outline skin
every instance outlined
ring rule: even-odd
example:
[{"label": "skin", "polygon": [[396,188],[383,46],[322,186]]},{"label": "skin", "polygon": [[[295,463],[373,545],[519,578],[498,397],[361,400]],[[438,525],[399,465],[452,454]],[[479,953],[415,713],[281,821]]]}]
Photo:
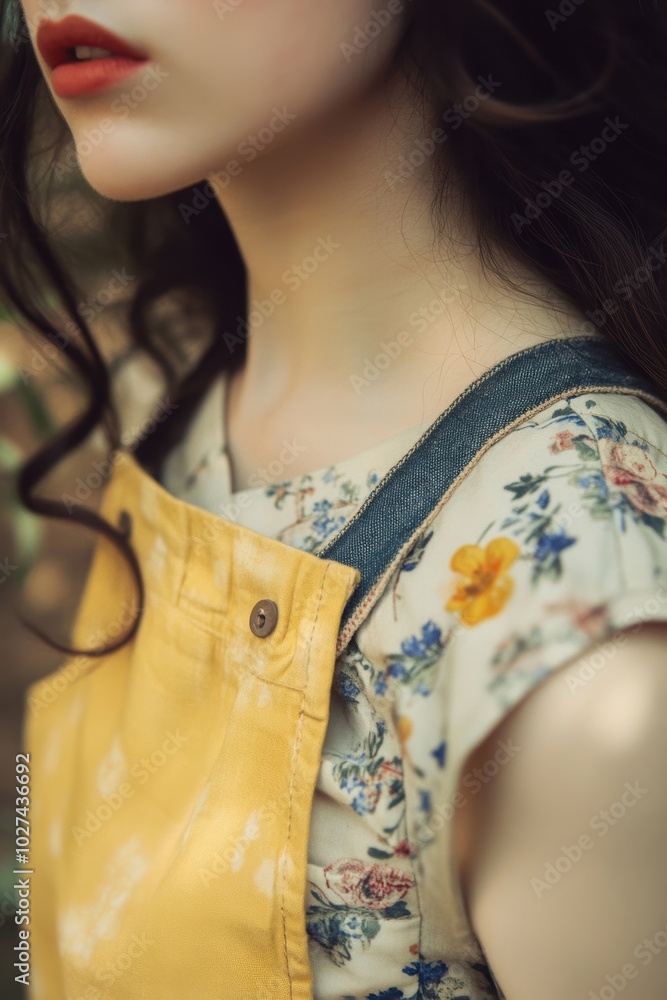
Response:
[{"label": "skin", "polygon": [[[667,742],[664,720],[667,709],[667,626],[648,623],[625,631],[626,640],[587,684],[573,689],[566,680],[594,658],[590,654],[557,670],[531,692],[467,760],[464,773],[493,759],[499,738],[522,748],[454,817],[462,884],[470,918],[507,1000],[586,1000],[614,987],[627,1000],[663,1000],[667,983],[667,879],[664,854],[667,841],[667,793],[664,776]],[[545,880],[546,866],[562,858],[560,878],[550,886]],[[581,856],[568,868],[564,847],[576,858],[573,845],[582,846]],[[624,789],[626,782],[637,789],[635,798]]]},{"label": "skin", "polygon": [[[591,332],[586,320],[537,275],[514,263],[508,269],[524,293],[487,276],[481,268],[471,222],[453,176],[444,194],[449,213],[446,231],[435,233],[431,219],[433,159],[429,157],[407,180],[392,187],[386,179],[434,127],[415,107],[415,97],[401,71],[388,75],[388,63],[403,26],[398,15],[361,51],[346,58],[340,44],[351,43],[377,6],[368,0],[243,0],[219,15],[210,0],[51,0],[23,0],[31,35],[44,15],[83,14],[145,50],[166,77],[123,117],[116,109],[135,79],[94,97],[55,101],[73,134],[85,180],[104,197],[129,201],[154,197],[209,179],[234,232],[248,269],[250,303],[265,302],[281,291],[282,301],[250,334],[246,364],[229,385],[225,422],[235,488],[242,488],[291,441],[301,449],[289,468],[293,476],[345,459],[409,427],[425,428],[482,372],[507,355],[545,339]],[[561,670],[545,681],[518,706],[474,757],[480,767],[499,738],[523,739],[530,750],[500,772],[456,818],[457,843],[471,919],[508,1000],[584,1000],[631,958],[635,945],[667,924],[660,881],[667,806],[659,771],[665,748],[661,727],[666,708],[665,627],[647,626],[630,637],[608,668],[575,698],[563,685]],[[588,824],[596,810],[613,801],[626,780],[643,776],[652,793],[553,889],[538,900],[529,880]],[[606,706],[622,704],[631,686],[648,706],[632,739],[609,743],[609,727],[590,725]],[[663,998],[666,960],[657,956],[623,992],[624,1000]],[[378,377],[356,391],[351,379],[391,341],[407,329],[413,339]],[[283,279],[310,256],[321,239],[331,248],[295,289]],[[275,119],[276,108],[294,116],[265,143],[254,138]],[[92,151],[85,137],[107,117],[115,126]],[[422,331],[409,321],[420,308],[430,316]],[[230,177],[230,161],[242,164]]]},{"label": "skin", "polygon": [[[251,303],[267,301],[278,290],[285,299],[249,338],[247,362],[230,386],[226,423],[235,489],[249,484],[252,474],[276,460],[286,442],[298,442],[298,456],[289,466],[292,475],[321,468],[370,447],[410,426],[425,428],[480,373],[507,354],[545,338],[580,333],[586,321],[533,274],[514,268],[517,281],[538,299],[514,293],[483,274],[467,217],[436,236],[431,221],[433,160],[392,189],[387,180],[425,135],[424,123],[402,73],[387,80],[387,67],[404,25],[397,15],[364,50],[347,56],[340,46],[351,43],[377,6],[369,0],[244,0],[220,19],[210,0],[55,0],[61,16],[74,12],[91,18],[147,52],[167,77],[124,118],[112,104],[132,89],[129,81],[94,97],[55,100],[74,136],[84,177],[101,194],[120,201],[153,197],[211,178],[218,199],[231,224],[248,269]],[[380,377],[356,392],[350,378],[363,376],[364,365],[404,330],[413,341]],[[282,278],[312,254],[320,239],[337,245],[296,290]],[[251,159],[244,144],[270,125],[277,108],[295,117]],[[40,19],[43,0],[24,0],[25,14],[33,36]],[[116,125],[92,150],[86,138],[106,117]],[[409,318],[422,308],[431,317],[420,333]],[[234,159],[243,169],[225,186],[225,172]],[[453,210],[461,206],[454,186],[446,197]]]}]

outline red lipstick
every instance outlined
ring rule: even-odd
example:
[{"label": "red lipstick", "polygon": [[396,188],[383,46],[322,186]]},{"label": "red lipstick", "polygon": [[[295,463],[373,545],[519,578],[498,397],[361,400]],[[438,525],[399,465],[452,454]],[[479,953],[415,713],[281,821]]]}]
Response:
[{"label": "red lipstick", "polygon": [[[78,15],[70,15],[57,22],[46,19],[41,21],[36,33],[36,44],[42,58],[51,71],[51,86],[58,97],[67,98],[91,95],[107,89],[133,73],[148,62],[148,56],[108,30]],[[78,59],[75,50],[79,47],[95,50],[104,50],[109,54],[97,53],[91,58]]]}]

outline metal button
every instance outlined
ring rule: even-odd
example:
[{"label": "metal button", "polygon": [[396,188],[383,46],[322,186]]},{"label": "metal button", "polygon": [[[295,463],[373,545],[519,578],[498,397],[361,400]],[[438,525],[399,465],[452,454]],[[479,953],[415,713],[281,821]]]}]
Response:
[{"label": "metal button", "polygon": [[266,599],[256,603],[252,610],[249,621],[250,627],[253,634],[259,637],[265,637],[269,635],[274,631],[278,617],[278,607],[273,601]]},{"label": "metal button", "polygon": [[124,509],[119,512],[118,519],[118,528],[121,533],[128,537],[131,534],[132,526],[132,520],[130,515],[127,510]]}]

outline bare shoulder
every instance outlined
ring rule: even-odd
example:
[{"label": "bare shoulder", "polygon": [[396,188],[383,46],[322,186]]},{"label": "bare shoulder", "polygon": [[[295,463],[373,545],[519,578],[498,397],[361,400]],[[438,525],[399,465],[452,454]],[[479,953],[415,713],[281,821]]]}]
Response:
[{"label": "bare shoulder", "polygon": [[603,1000],[622,991],[624,1000],[662,1000],[667,993],[667,783],[663,777],[667,751],[667,624],[650,623],[617,635],[621,641],[608,644],[604,668],[592,671],[590,683],[574,685],[567,678],[579,675],[595,650],[555,671],[524,698],[467,760],[464,775],[493,756],[498,740],[512,741],[520,750],[455,816],[455,835],[464,895],[472,924],[507,1000],[568,1000],[572,997]]}]

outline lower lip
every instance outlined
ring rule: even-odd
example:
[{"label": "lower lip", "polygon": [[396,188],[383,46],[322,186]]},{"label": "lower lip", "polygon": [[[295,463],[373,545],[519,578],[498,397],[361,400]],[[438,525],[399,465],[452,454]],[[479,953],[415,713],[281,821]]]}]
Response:
[{"label": "lower lip", "polygon": [[96,94],[109,88],[136,72],[147,64],[148,60],[139,60],[123,56],[117,56],[62,64],[53,69],[51,75],[51,84],[56,95],[61,98],[70,98]]}]

